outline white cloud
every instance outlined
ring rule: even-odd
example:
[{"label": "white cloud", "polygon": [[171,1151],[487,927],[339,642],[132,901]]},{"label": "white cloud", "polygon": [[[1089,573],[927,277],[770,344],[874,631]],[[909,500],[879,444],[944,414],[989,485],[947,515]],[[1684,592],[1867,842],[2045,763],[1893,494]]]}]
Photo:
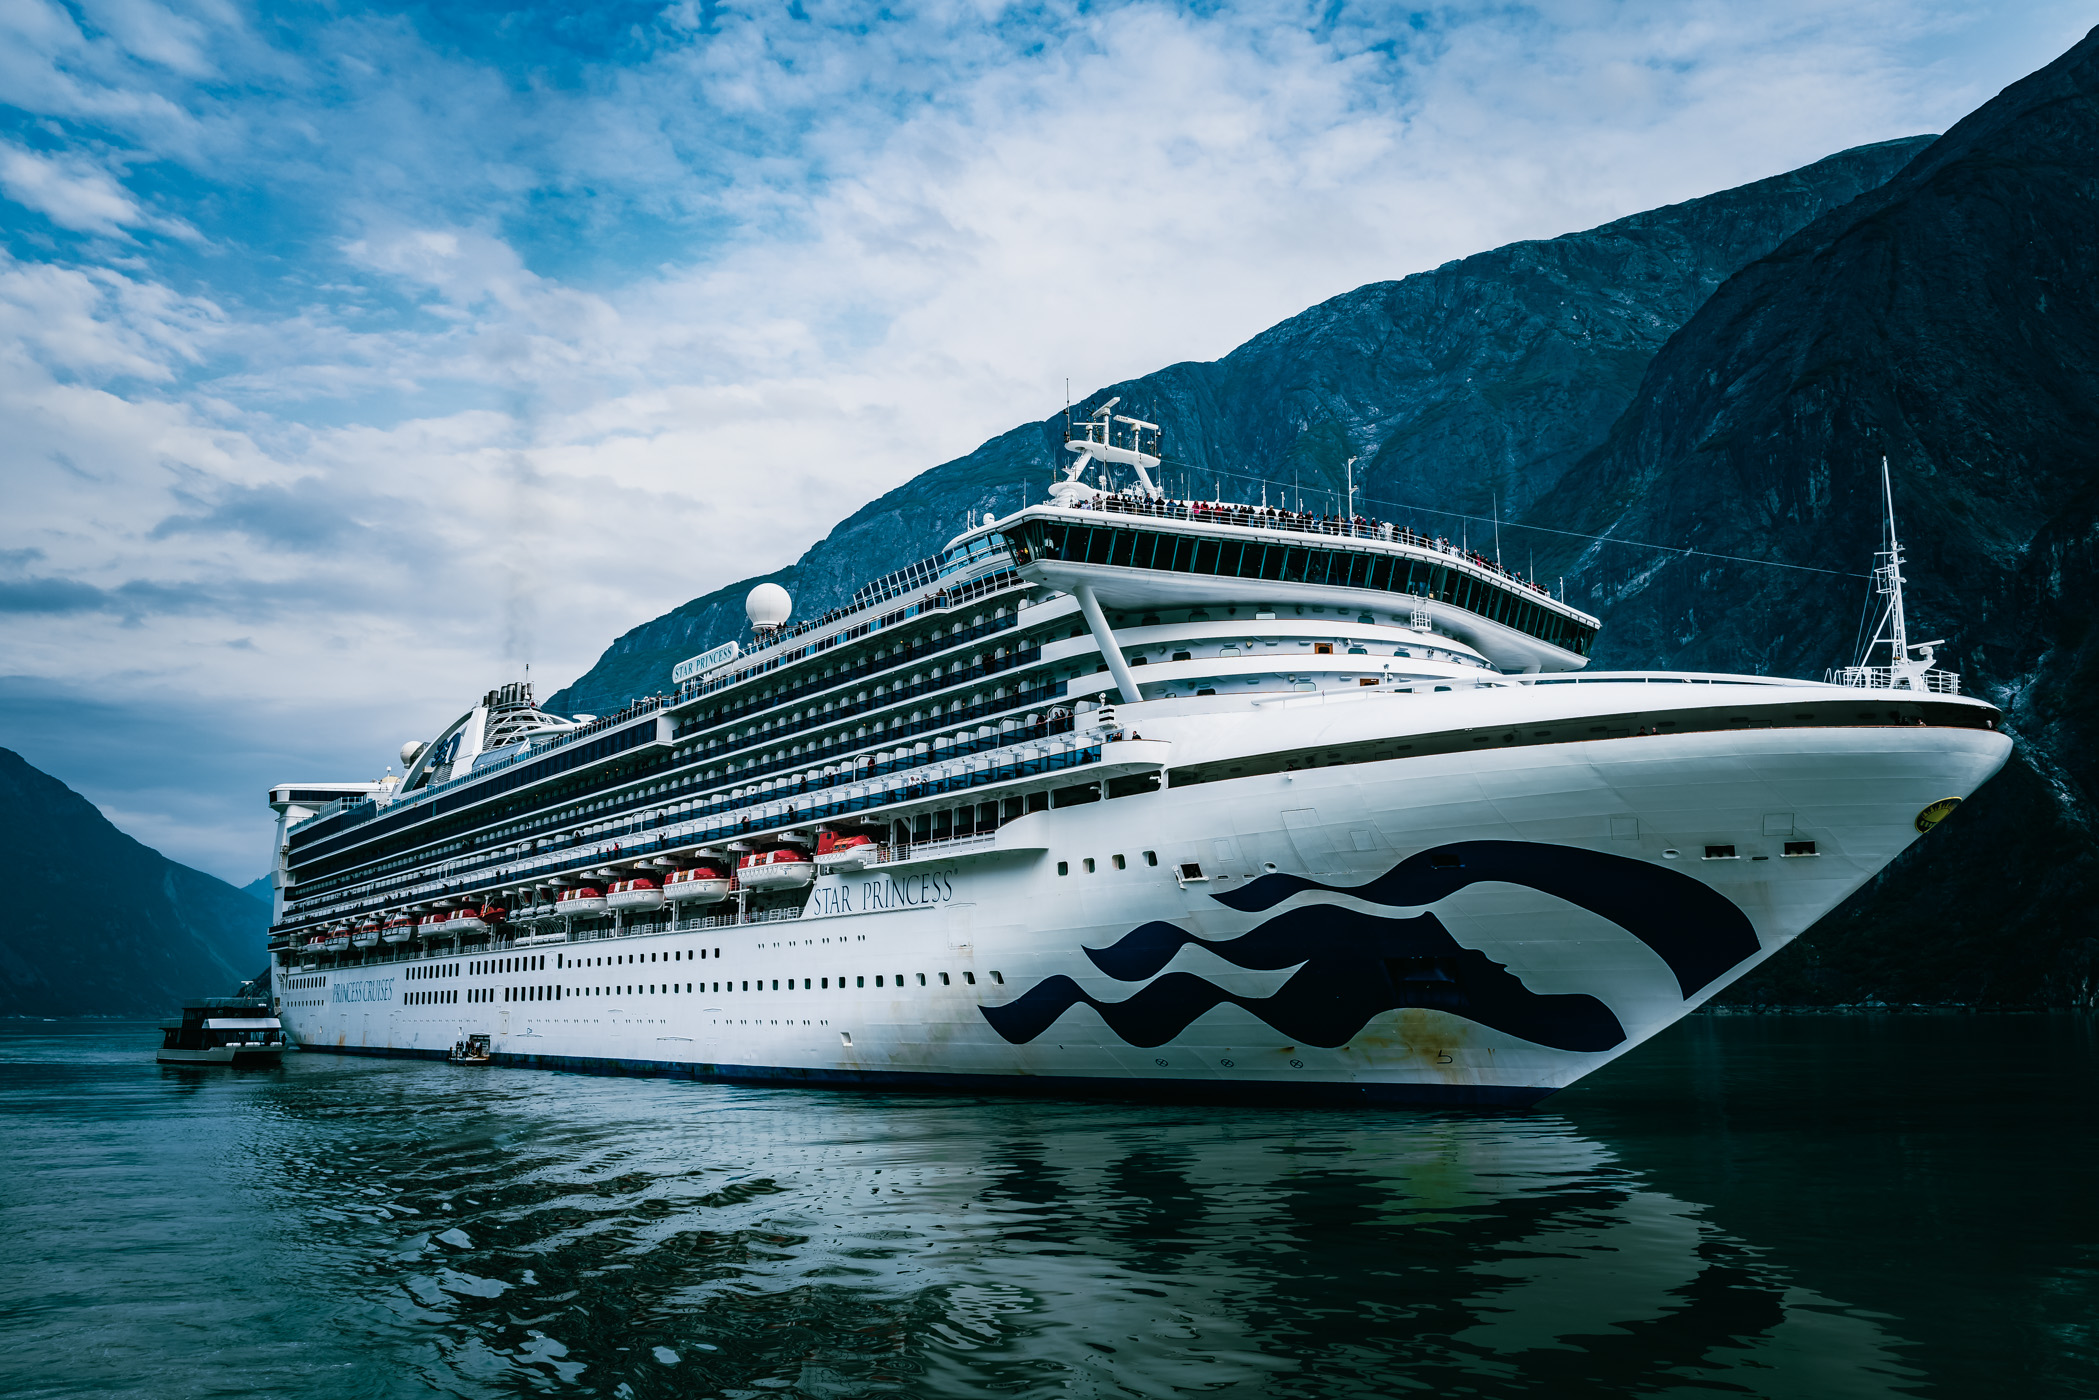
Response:
[{"label": "white cloud", "polygon": [[12,144],[0,143],[0,186],[13,201],[42,213],[65,229],[120,235],[126,227],[147,222],[137,204],[111,176],[81,160],[46,157]]}]

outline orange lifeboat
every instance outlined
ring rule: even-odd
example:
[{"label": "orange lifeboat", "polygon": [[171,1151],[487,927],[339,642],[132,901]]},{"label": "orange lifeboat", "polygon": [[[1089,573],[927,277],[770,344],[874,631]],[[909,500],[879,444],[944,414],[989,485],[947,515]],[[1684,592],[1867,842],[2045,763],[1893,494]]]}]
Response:
[{"label": "orange lifeboat", "polygon": [[416,922],[405,914],[396,914],[386,919],[382,927],[382,940],[389,944],[405,943],[414,937]]},{"label": "orange lifeboat", "polygon": [[350,947],[351,938],[347,929],[339,926],[326,930],[321,946],[325,951],[337,952],[346,951]]},{"label": "orange lifeboat", "polygon": [[381,922],[372,919],[358,927],[352,935],[352,946],[361,949],[374,947],[379,943],[382,930]]},{"label": "orange lifeboat", "polygon": [[632,879],[615,882],[608,888],[606,897],[608,908],[615,910],[652,910],[661,908],[664,902],[664,893],[655,880],[644,876],[638,876]]},{"label": "orange lifeboat", "polygon": [[880,848],[871,836],[858,833],[835,833],[827,830],[819,833],[815,862],[816,868],[826,873],[856,871],[880,860]]},{"label": "orange lifeboat", "polygon": [[446,927],[455,934],[477,935],[492,932],[507,917],[507,911],[492,904],[484,904],[478,907],[470,904],[454,912]]},{"label": "orange lifeboat", "polygon": [[606,895],[595,887],[587,885],[561,891],[557,897],[556,912],[567,915],[592,915],[604,913],[608,907]]},{"label": "orange lifeboat", "polygon": [[814,865],[808,853],[792,847],[780,847],[767,851],[748,854],[739,859],[737,879],[740,886],[759,891],[802,887],[811,883],[814,875]]},{"label": "orange lifeboat", "polygon": [[667,878],[664,888],[665,897],[674,903],[709,904],[719,902],[727,896],[731,887],[731,879],[717,868],[703,865],[674,872]]}]

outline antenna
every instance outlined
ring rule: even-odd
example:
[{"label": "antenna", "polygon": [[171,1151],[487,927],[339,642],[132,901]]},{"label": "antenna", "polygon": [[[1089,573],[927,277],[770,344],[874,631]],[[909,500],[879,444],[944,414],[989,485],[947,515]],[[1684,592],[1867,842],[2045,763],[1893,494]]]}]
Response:
[{"label": "antenna", "polygon": [[[1885,548],[1877,552],[1873,578],[1874,591],[1888,602],[1858,664],[1841,672],[1840,683],[1893,689],[1926,690],[1957,693],[1958,676],[1933,670],[1936,649],[1943,641],[1912,643],[1908,637],[1901,550],[1892,501],[1892,490],[1888,460],[1883,456],[1881,466],[1884,506]],[[1884,643],[1890,647],[1890,663],[1884,674],[1871,666],[1873,649]]]},{"label": "antenna", "polygon": [[1350,534],[1353,535],[1353,480],[1352,469],[1357,457],[1352,456],[1347,459],[1345,466],[1345,474],[1347,498],[1345,516]]},{"label": "antenna", "polygon": [[1495,562],[1498,569],[1502,566],[1502,558],[1499,534],[1498,499],[1498,491],[1492,495],[1495,551]]}]

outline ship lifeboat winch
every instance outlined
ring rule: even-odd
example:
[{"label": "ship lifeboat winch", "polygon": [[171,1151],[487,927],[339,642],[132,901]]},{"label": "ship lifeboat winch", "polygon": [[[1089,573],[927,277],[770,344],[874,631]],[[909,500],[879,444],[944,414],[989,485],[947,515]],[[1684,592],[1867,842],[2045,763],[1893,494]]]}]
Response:
[{"label": "ship lifeboat winch", "polygon": [[880,860],[880,848],[872,837],[859,833],[836,833],[825,831],[819,833],[815,859],[816,868],[826,873],[858,871]]},{"label": "ship lifeboat winch", "polygon": [[389,944],[397,944],[409,941],[415,936],[415,921],[407,916],[398,914],[388,918],[383,924],[382,933],[383,941]]},{"label": "ship lifeboat winch", "polygon": [[587,885],[561,891],[556,900],[557,912],[567,915],[591,915],[604,913],[608,907],[606,896],[598,888]]},{"label": "ship lifeboat winch", "polygon": [[737,882],[745,888],[759,891],[802,887],[812,882],[815,866],[808,852],[790,847],[780,847],[771,850],[747,854],[738,861]]},{"label": "ship lifeboat winch", "polygon": [[715,867],[704,865],[677,871],[668,876],[664,888],[665,896],[674,903],[710,904],[719,902],[726,898],[731,888],[731,880],[725,873]]},{"label": "ship lifeboat winch", "polygon": [[606,902],[609,909],[625,911],[647,911],[661,908],[664,902],[663,891],[654,879],[643,876],[611,883],[606,893]]}]

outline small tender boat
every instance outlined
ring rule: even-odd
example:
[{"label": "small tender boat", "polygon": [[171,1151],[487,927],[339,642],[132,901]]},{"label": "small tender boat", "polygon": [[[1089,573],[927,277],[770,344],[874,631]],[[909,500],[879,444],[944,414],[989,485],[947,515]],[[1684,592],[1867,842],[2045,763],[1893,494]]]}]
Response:
[{"label": "small tender boat", "polygon": [[159,1063],[189,1065],[273,1065],[279,1063],[288,1044],[279,1020],[272,1014],[268,1001],[224,997],[185,1002],[181,1019],[162,1023],[163,1043],[156,1056]]},{"label": "small tender boat", "polygon": [[608,907],[606,896],[598,888],[587,885],[561,891],[556,900],[557,912],[567,915],[591,915],[604,913]]},{"label": "small tender boat", "polygon": [[719,902],[728,896],[731,886],[731,879],[716,867],[703,865],[674,872],[667,878],[664,888],[665,896],[674,903],[709,904]]},{"label": "small tender boat", "polygon": [[811,883],[815,867],[808,853],[792,847],[779,847],[774,849],[745,855],[739,861],[737,876],[738,883],[746,888],[759,891],[802,887]]},{"label": "small tender boat", "polygon": [[351,936],[347,929],[339,927],[327,930],[321,945],[324,951],[339,952],[347,950],[351,943]]},{"label": "small tender boat", "polygon": [[632,879],[615,882],[608,889],[606,895],[607,906],[614,910],[654,910],[663,906],[664,892],[654,879],[638,876]]},{"label": "small tender boat", "polygon": [[415,934],[415,921],[404,914],[397,914],[388,918],[384,923],[382,929],[382,940],[388,944],[400,944],[411,940]]},{"label": "small tender boat", "polygon": [[491,1064],[490,1036],[486,1034],[473,1034],[455,1043],[448,1056],[450,1063],[469,1066],[485,1066]]},{"label": "small tender boat", "polygon": [[819,835],[814,864],[825,873],[858,871],[880,859],[880,848],[873,838],[861,833],[846,834],[823,831]]},{"label": "small tender boat", "polygon": [[352,946],[361,949],[377,946],[380,941],[383,926],[378,920],[372,920],[358,927],[352,935]]},{"label": "small tender boat", "polygon": [[442,911],[425,915],[416,922],[416,931],[419,936],[425,939],[446,937],[449,933],[447,926],[450,916],[448,911]]}]

